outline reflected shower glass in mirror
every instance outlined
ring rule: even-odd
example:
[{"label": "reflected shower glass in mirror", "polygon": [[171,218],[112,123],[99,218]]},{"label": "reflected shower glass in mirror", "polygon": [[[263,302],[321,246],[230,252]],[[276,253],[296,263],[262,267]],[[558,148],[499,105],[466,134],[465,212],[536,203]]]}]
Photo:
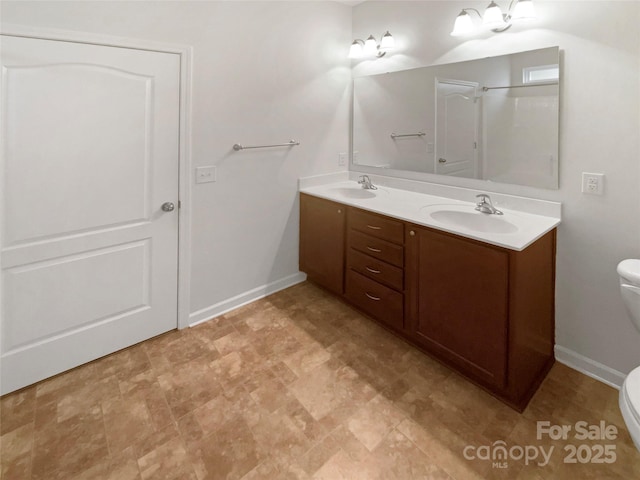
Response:
[{"label": "reflected shower glass in mirror", "polygon": [[547,48],[450,64],[432,66],[355,78],[353,94],[353,143],[352,162],[355,169],[359,165],[388,169],[471,178],[550,189],[558,189],[559,65],[559,47]]}]

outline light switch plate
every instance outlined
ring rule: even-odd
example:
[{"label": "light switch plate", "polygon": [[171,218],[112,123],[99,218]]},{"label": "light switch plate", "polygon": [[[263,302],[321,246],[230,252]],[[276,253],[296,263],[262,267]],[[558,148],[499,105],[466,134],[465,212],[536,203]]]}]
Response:
[{"label": "light switch plate", "polygon": [[205,166],[201,167],[196,167],[196,183],[198,184],[202,183],[217,182],[217,171],[216,166]]},{"label": "light switch plate", "polygon": [[339,153],[338,156],[338,165],[341,166],[345,166],[347,162],[348,153]]}]

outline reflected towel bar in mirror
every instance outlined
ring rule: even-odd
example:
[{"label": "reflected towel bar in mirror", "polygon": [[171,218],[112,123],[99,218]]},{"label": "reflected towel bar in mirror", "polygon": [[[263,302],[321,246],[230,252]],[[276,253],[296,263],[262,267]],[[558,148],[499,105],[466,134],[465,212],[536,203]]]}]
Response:
[{"label": "reflected towel bar in mirror", "polygon": [[498,89],[520,88],[537,87],[543,86],[558,85],[558,82],[545,82],[543,83],[535,83],[520,85],[511,85],[491,87],[487,87],[485,86],[481,89],[486,92],[486,91]]},{"label": "reflected towel bar in mirror", "polygon": [[397,138],[406,137],[421,137],[426,135],[426,133],[422,132],[417,132],[419,133],[405,134],[401,134],[391,133],[390,137],[393,139]]},{"label": "reflected towel bar in mirror", "polygon": [[289,142],[280,144],[265,145],[251,146],[245,146],[238,144],[234,144],[233,146],[233,150],[238,151],[247,149],[266,148],[276,147],[289,146],[295,146],[300,145],[300,141],[290,140]]}]

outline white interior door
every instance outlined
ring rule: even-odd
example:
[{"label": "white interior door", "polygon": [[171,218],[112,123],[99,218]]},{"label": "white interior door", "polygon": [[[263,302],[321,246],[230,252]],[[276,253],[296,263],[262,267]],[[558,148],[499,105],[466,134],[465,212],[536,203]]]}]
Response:
[{"label": "white interior door", "polygon": [[478,122],[477,95],[478,84],[464,81],[436,79],[436,142],[435,173],[453,176],[458,176],[470,178],[478,178],[477,151]]},{"label": "white interior door", "polygon": [[[1,392],[6,393],[177,327],[178,156],[180,55],[158,52],[2,35],[1,50],[2,72],[2,159],[0,184],[2,189],[1,271],[2,275]],[[162,211],[163,202],[175,203],[175,211]]]}]

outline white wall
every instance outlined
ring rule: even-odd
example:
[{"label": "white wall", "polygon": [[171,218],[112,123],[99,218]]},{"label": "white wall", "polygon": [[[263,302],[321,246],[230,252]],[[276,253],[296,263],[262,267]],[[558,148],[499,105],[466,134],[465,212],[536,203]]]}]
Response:
[{"label": "white wall", "polygon": [[[354,63],[354,75],[396,70],[430,64],[457,61],[558,45],[561,49],[560,189],[556,191],[506,185],[485,184],[480,181],[434,177],[429,180],[493,191],[559,201],[563,203],[563,221],[558,231],[556,319],[557,357],[613,383],[619,383],[621,376],[640,364],[640,335],[633,329],[621,303],[615,266],[621,259],[640,256],[640,32],[640,2],[568,1],[549,2],[536,0],[539,21],[526,26],[515,26],[502,34],[484,34],[470,39],[454,38],[449,35],[454,19],[462,7],[486,8],[486,1],[447,2],[411,1],[366,2],[355,7],[353,17],[354,37],[364,38],[371,33],[378,36],[388,28],[400,44],[397,52],[381,59]],[[604,196],[581,195],[581,172],[600,172],[606,175]]]},{"label": "white wall", "polygon": [[[347,169],[338,165],[338,152],[348,152],[348,127],[351,74],[347,56],[351,38],[351,7],[333,2],[204,2],[200,1],[160,2],[26,2],[2,2],[2,22],[97,33],[193,46],[193,166],[217,165],[217,182],[193,186],[191,292],[192,322],[205,319],[250,297],[235,298],[261,286],[296,279],[298,260],[297,178]],[[300,140],[301,145],[296,147],[232,152],[233,143],[252,145],[286,142],[290,139]]]}]

